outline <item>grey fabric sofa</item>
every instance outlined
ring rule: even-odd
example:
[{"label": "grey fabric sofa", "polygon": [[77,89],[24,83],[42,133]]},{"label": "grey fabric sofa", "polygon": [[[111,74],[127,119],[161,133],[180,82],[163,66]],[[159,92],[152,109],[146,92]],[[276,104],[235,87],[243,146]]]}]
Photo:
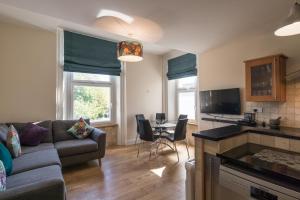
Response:
[{"label": "grey fabric sofa", "polygon": [[[52,122],[53,138],[54,145],[58,153],[63,166],[68,166],[74,164],[91,160],[98,159],[100,166],[101,164],[101,158],[103,158],[105,154],[106,138],[106,134],[102,130],[95,128],[91,134],[89,138],[82,140],[75,139],[74,137],[67,133],[67,130],[73,126],[76,120],[57,120]],[[88,124],[89,124],[89,120],[85,120]]]},{"label": "grey fabric sofa", "polygon": [[[99,165],[101,165],[101,158],[105,156],[106,134],[102,131],[95,128],[90,137],[83,140],[79,140],[75,139],[66,132],[77,120],[57,120],[55,121],[44,121],[38,124],[38,125],[49,129],[49,132],[40,145],[31,147],[32,146],[22,146],[22,154],[20,157],[13,159],[13,167],[12,174],[7,177],[7,187],[6,191],[0,193],[0,199],[7,200],[54,200],[64,200],[66,197],[66,191],[63,176],[61,170],[61,166],[67,166],[81,162],[97,159],[99,160]],[[13,124],[19,133],[26,124],[27,123],[6,123],[9,124]]]}]

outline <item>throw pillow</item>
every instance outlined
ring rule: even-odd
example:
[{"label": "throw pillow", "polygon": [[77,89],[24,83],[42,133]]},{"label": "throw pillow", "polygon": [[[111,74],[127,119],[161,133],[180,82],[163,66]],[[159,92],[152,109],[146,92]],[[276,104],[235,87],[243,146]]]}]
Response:
[{"label": "throw pillow", "polygon": [[14,126],[12,125],[10,125],[7,135],[7,138],[6,145],[11,154],[13,158],[15,158],[21,155],[21,147],[19,137],[17,132]]},{"label": "throw pillow", "polygon": [[3,191],[7,190],[6,189],[6,173],[4,165],[2,161],[0,159],[0,192]]},{"label": "throw pillow", "polygon": [[3,163],[5,168],[6,174],[8,177],[11,174],[12,170],[12,158],[7,148],[1,143],[0,144],[0,159]]},{"label": "throw pillow", "polygon": [[8,128],[9,127],[5,124],[0,124],[0,142],[6,143]]},{"label": "throw pillow", "polygon": [[41,127],[35,124],[29,123],[28,122],[22,130],[20,136],[20,140],[22,145],[32,146],[36,146],[40,144],[40,143],[48,133],[48,129],[46,128]]},{"label": "throw pillow", "polygon": [[85,122],[83,118],[80,118],[67,132],[76,138],[81,139],[83,139],[89,136],[90,135],[94,128],[90,126],[90,125]]}]

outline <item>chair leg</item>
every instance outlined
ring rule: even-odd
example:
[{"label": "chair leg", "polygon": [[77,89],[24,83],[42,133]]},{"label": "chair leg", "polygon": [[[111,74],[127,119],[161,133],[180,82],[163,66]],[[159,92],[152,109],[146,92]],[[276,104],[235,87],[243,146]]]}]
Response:
[{"label": "chair leg", "polygon": [[[156,147],[156,156],[158,155],[158,150],[159,150],[159,147],[161,143],[161,141],[160,141],[157,143],[157,147]],[[159,139],[160,140],[160,139]]]},{"label": "chair leg", "polygon": [[135,145],[137,144],[138,136],[138,134],[136,134]]},{"label": "chair leg", "polygon": [[190,156],[188,148],[188,140],[186,138],[185,142],[188,155],[188,160],[190,157]]},{"label": "chair leg", "polygon": [[151,159],[152,153],[152,146],[151,144],[149,156],[149,161]]},{"label": "chair leg", "polygon": [[[140,149],[140,147],[141,143],[138,143],[138,148],[137,159],[139,157]],[[143,144],[143,143],[142,142],[142,144]]]},{"label": "chair leg", "polygon": [[98,161],[99,167],[103,166],[102,165],[101,158],[99,158]]},{"label": "chair leg", "polygon": [[177,142],[173,142],[177,156],[178,161],[179,163],[179,157],[177,148],[176,143]]}]

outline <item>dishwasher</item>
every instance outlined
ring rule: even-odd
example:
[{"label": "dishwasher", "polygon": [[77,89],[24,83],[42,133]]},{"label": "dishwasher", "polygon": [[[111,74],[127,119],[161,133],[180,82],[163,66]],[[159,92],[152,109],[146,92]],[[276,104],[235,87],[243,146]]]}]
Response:
[{"label": "dishwasher", "polygon": [[217,196],[216,200],[300,200],[300,154],[254,144],[246,144],[217,156],[221,159],[218,172],[218,186],[216,190]]}]

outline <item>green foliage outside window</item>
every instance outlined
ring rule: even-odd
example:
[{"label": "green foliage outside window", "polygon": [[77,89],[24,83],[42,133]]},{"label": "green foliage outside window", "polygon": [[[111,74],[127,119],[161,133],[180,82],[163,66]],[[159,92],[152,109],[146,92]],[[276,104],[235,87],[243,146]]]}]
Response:
[{"label": "green foliage outside window", "polygon": [[77,119],[81,117],[88,118],[92,120],[109,120],[110,118],[110,88],[108,87],[85,86],[84,86],[74,86],[73,95],[74,102],[73,117]]}]

